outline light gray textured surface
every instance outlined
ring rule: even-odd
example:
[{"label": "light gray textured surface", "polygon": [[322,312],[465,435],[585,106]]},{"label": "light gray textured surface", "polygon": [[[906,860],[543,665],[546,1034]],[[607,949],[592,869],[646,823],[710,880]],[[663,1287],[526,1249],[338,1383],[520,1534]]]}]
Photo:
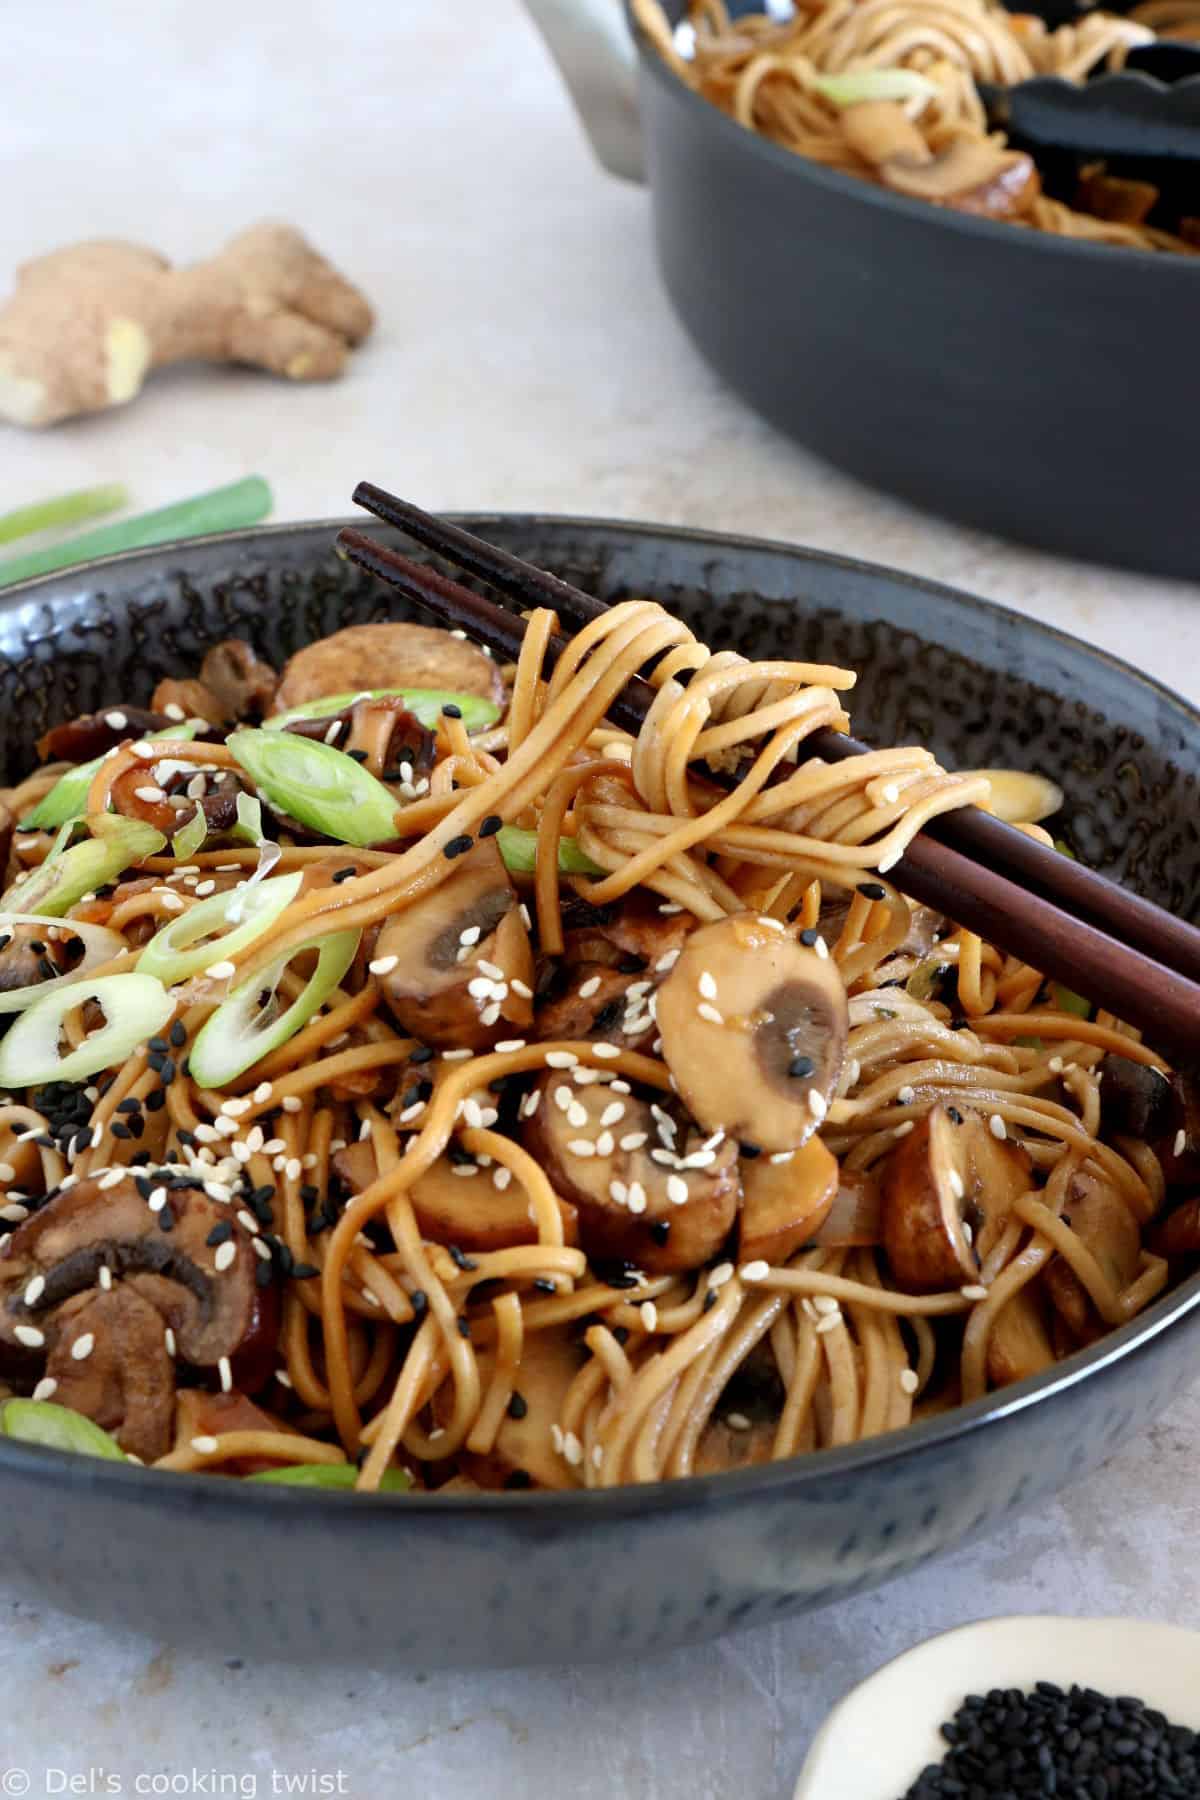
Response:
[{"label": "light gray textured surface", "polygon": [[[777,437],[720,388],[676,329],[654,281],[645,195],[594,170],[539,42],[514,0],[296,7],[277,0],[80,7],[71,0],[41,0],[6,15],[7,87],[0,123],[0,268],[83,234],[133,236],[186,260],[260,215],[292,218],[365,286],[381,315],[377,333],[340,385],[296,390],[248,373],[179,371],[160,379],[130,411],[36,436],[0,434],[0,502],[7,504],[109,476],[126,478],[147,506],[259,469],[274,481],[282,519],[345,511],[353,481],[367,475],[436,507],[524,507],[680,521],[798,539],[914,569],[981,591],[1104,644],[1199,698],[1194,590],[1057,562],[925,519],[859,488]],[[240,1778],[223,1791],[268,1794],[314,1770],[361,1800],[403,1791],[459,1797],[552,1794],[783,1800],[823,1711],[856,1679],[933,1630],[1007,1611],[1131,1612],[1200,1624],[1200,1590],[1190,1557],[1200,1396],[1193,1394],[1103,1473],[1050,1509],[916,1576],[829,1613],[640,1666],[462,1677],[224,1668],[10,1602],[0,1581],[0,1764],[30,1770],[29,1794],[71,1791],[50,1771],[99,1770],[87,1792],[214,1792],[212,1772]]]}]

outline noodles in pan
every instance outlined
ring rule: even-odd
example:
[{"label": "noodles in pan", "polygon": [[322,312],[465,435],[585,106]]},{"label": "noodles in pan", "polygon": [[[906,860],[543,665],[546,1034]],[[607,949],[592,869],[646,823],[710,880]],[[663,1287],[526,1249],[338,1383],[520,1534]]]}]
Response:
[{"label": "noodles in pan", "polygon": [[1180,234],[1143,222],[1160,196],[1146,181],[1116,180],[1099,165],[1084,168],[1074,206],[1043,192],[1032,158],[1007,147],[1002,133],[991,131],[976,82],[1008,87],[1042,74],[1082,83],[1094,71],[1121,67],[1129,50],[1161,36],[1196,36],[1200,28],[1197,0],[1151,0],[1127,18],[1088,12],[1076,23],[1049,30],[1039,17],[1008,10],[993,0],[798,0],[792,19],[783,22],[764,11],[731,17],[724,0],[693,0],[685,38],[672,30],[660,0],[634,0],[634,12],[647,35],[679,78],[743,125],[810,159],[932,202],[1062,235],[1135,248],[1193,253],[1200,239],[1196,221],[1184,220]]},{"label": "noodles in pan", "polygon": [[[197,680],[161,683],[148,714],[117,707],[48,733],[45,766],[2,798],[14,821],[0,949],[0,1217],[0,1422],[7,1431],[185,1470],[358,1485],[601,1487],[716,1470],[857,1441],[1040,1370],[1137,1313],[1168,1281],[1166,1254],[1191,1249],[1189,1208],[1160,1218],[1193,1153],[1179,1085],[1131,1032],[968,932],[905,901],[888,876],[917,829],[948,808],[1000,803],[987,774],[947,774],[924,748],[893,748],[828,766],[805,752],[812,731],[847,726],[848,670],[710,652],[656,603],[631,599],[580,631],[551,674],[542,666],[554,616],[533,614],[519,665],[505,674],[459,637],[405,624],[353,628],[300,652],[277,678],[244,644],[211,651]],[[657,697],[636,739],[605,721],[629,675],[650,666]]]}]

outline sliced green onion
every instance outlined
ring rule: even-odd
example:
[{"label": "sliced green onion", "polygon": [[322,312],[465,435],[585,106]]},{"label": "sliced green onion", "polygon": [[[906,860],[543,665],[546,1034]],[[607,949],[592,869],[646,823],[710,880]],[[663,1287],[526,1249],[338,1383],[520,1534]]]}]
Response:
[{"label": "sliced green onion", "polygon": [[[84,813],[90,784],[105,758],[101,756],[68,771],[19,824],[20,830],[53,829]],[[148,734],[145,740],[168,739],[177,741],[194,739],[199,726],[195,723],[187,722]]]},{"label": "sliced green onion", "polygon": [[[258,1472],[244,1479],[265,1484],[343,1490],[354,1490],[359,1472],[358,1467],[352,1463],[335,1464],[302,1464],[282,1465]],[[406,1470],[394,1469],[385,1471],[379,1484],[380,1491],[409,1491],[413,1480]]]},{"label": "sliced green onion", "polygon": [[121,509],[129,504],[130,494],[123,484],[114,483],[71,492],[17,509],[0,516],[0,544],[8,543],[21,537],[80,523]]},{"label": "sliced green onion", "polygon": [[233,829],[232,835],[253,845],[261,845],[265,838],[261,804],[257,798],[242,791],[237,794],[236,805],[236,824]]},{"label": "sliced green onion", "polygon": [[[50,991],[19,1015],[0,1043],[0,1087],[31,1087],[52,1081],[79,1082],[109,1067],[123,1063],[134,1049],[161,1030],[174,1013],[174,1004],[160,981],[139,972],[90,978]],[[105,1014],[105,1024],[88,1035],[78,1048],[62,1056],[59,1046],[60,1029],[67,1014],[93,1000]]]},{"label": "sliced green onion", "polygon": [[[534,831],[512,826],[503,826],[496,835],[496,841],[503,861],[510,872],[527,874],[535,872],[538,834]],[[558,868],[561,873],[599,875],[605,873],[580,847],[576,839],[569,837],[560,837],[558,847]]]},{"label": "sliced green onion", "polygon": [[286,732],[241,729],[226,741],[235,760],[251,777],[271,807],[335,841],[362,847],[388,841],[396,836],[397,803],[389,789],[352,758],[328,745]]},{"label": "sliced green onion", "polygon": [[110,1460],[127,1461],[127,1457],[111,1435],[82,1414],[51,1402],[28,1399],[10,1399],[0,1404],[0,1434],[15,1440]]},{"label": "sliced green onion", "polygon": [[1084,1018],[1091,1018],[1092,1008],[1091,1002],[1059,982],[1052,982],[1051,987],[1056,1006],[1060,1010]]},{"label": "sliced green onion", "polygon": [[198,803],[192,816],[171,839],[172,852],[178,861],[186,862],[201,849],[208,835],[208,821],[202,805]]},{"label": "sliced green onion", "polygon": [[1064,839],[1056,838],[1054,841],[1054,849],[1059,853],[1064,855],[1072,860],[1078,860],[1075,854],[1069,845]]},{"label": "sliced green onion", "polygon": [[889,101],[900,102],[918,98],[927,99],[936,97],[939,90],[933,81],[914,70],[902,68],[870,69],[816,77],[813,82],[814,89],[838,107],[847,107],[864,102]]},{"label": "sliced green onion", "polygon": [[[202,1087],[219,1089],[288,1040],[305,1025],[345,975],[357,952],[361,932],[355,927],[301,945],[232,991],[206,1022],[198,1034],[189,1057],[189,1072]],[[271,1004],[284,971],[295,955],[317,949],[317,964],[298,997],[279,1016],[271,1017]],[[264,993],[269,995],[266,1005],[260,1004]]]},{"label": "sliced green onion", "polygon": [[[168,922],[145,946],[136,964],[141,973],[153,976],[168,985],[175,985],[214,963],[233,957],[263,934],[298,893],[303,877],[302,872],[293,872],[263,883],[252,890],[245,886],[210,896]],[[243,922],[228,930],[235,903]]]},{"label": "sliced green onion", "polygon": [[97,558],[178,539],[231,530],[256,523],[267,515],[273,503],[270,488],[260,476],[252,476],[181,502],[81,534],[62,544],[0,562],[0,587]]},{"label": "sliced green onion", "polygon": [[277,731],[294,721],[327,718],[342,712],[356,701],[395,697],[401,699],[407,708],[426,729],[435,730],[445,705],[455,705],[459,710],[467,732],[483,731],[500,717],[500,707],[482,696],[438,690],[393,687],[370,690],[352,690],[300,703],[264,721],[262,729]]},{"label": "sliced green onion", "polygon": [[[83,943],[84,954],[76,965],[61,975],[0,993],[0,1014],[22,1010],[55,989],[78,981],[99,965],[111,960],[127,947],[123,935],[102,926],[75,921],[68,921],[56,930],[69,932]],[[19,912],[2,912],[0,916],[0,932],[8,932],[15,926],[21,925],[45,928],[44,916]]]},{"label": "sliced green onion", "polygon": [[97,888],[111,882],[127,868],[164,848],[167,842],[162,833],[146,823],[119,815],[90,815],[87,822],[92,835],[17,880],[0,900],[0,906],[9,906],[46,917],[59,917]]}]

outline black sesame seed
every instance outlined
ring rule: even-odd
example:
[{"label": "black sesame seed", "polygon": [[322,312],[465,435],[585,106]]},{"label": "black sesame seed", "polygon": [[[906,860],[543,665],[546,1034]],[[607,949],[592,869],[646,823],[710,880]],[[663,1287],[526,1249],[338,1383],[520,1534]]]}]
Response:
[{"label": "black sesame seed", "polygon": [[119,1120],[114,1120],[111,1124],[110,1129],[113,1136],[120,1139],[127,1140],[131,1138],[132,1134],[128,1126]]},{"label": "black sesame seed", "polygon": [[456,1321],[459,1334],[465,1339],[469,1340],[471,1331],[469,1319],[464,1315],[458,1315]]},{"label": "black sesame seed", "polygon": [[368,759],[368,753],[360,749],[351,749],[344,752],[350,759],[360,764],[366,763]]},{"label": "black sesame seed", "polygon": [[318,1266],[303,1262],[293,1262],[291,1273],[293,1279],[300,1280],[306,1280],[316,1277],[320,1272]]},{"label": "black sesame seed", "polygon": [[46,981],[53,980],[59,975],[59,969],[44,955],[39,957],[37,965],[39,972]]},{"label": "black sesame seed", "polygon": [[128,1130],[134,1139],[139,1139],[144,1135],[145,1127],[145,1121],[140,1114],[130,1115],[127,1120]]},{"label": "black sesame seed", "polygon": [[529,1473],[522,1469],[515,1469],[506,1476],[504,1483],[505,1488],[511,1490],[525,1490],[532,1487],[532,1479]]},{"label": "black sesame seed", "polygon": [[165,1090],[160,1087],[151,1091],[146,1097],[143,1104],[146,1111],[153,1113],[162,1109],[165,1104],[166,1097]]},{"label": "black sesame seed", "polygon": [[435,1052],[431,1047],[420,1045],[410,1053],[409,1059],[411,1063],[420,1065],[428,1062],[433,1059]]},{"label": "black sesame seed", "polygon": [[448,841],[443,848],[443,853],[446,859],[452,860],[470,851],[473,847],[474,840],[469,834],[462,834]]},{"label": "black sesame seed", "polygon": [[256,1257],[256,1286],[264,1288],[271,1283],[274,1277],[274,1266],[272,1262]]},{"label": "black sesame seed", "polygon": [[812,1058],[805,1055],[798,1055],[791,1060],[788,1069],[788,1076],[801,1079],[809,1077],[814,1073],[815,1065]]},{"label": "black sesame seed", "polygon": [[516,1420],[522,1419],[527,1415],[528,1405],[522,1394],[515,1389],[510,1398],[507,1409],[509,1416]]},{"label": "black sesame seed", "polygon": [[821,933],[815,928],[807,928],[799,933],[799,942],[806,947],[814,947]]},{"label": "black sesame seed", "polygon": [[12,941],[13,934],[10,932],[5,932],[0,937],[0,951],[5,950]]},{"label": "black sesame seed", "polygon": [[887,896],[886,890],[880,883],[866,882],[858,885],[857,892],[869,900],[877,902],[885,900]]},{"label": "black sesame seed", "polygon": [[717,1303],[718,1297],[718,1292],[711,1288],[706,1292],[702,1306],[702,1313],[706,1313]]},{"label": "black sesame seed", "polygon": [[949,1117],[955,1125],[961,1125],[963,1122],[963,1116],[954,1106],[948,1106],[947,1111]]},{"label": "black sesame seed", "polygon": [[160,1231],[169,1232],[174,1229],[176,1221],[174,1213],[169,1206],[165,1205],[157,1213],[157,1220]]},{"label": "black sesame seed", "polygon": [[169,1086],[175,1078],[176,1072],[176,1065],[173,1059],[168,1057],[161,1060],[158,1068],[158,1072],[163,1088]]},{"label": "black sesame seed", "polygon": [[441,711],[442,716],[451,719],[462,719],[462,710],[457,704],[451,703],[447,703],[442,706]]},{"label": "black sesame seed", "polygon": [[177,1048],[183,1047],[187,1040],[187,1033],[182,1021],[177,1020],[171,1025],[169,1036],[171,1045]]},{"label": "black sesame seed", "polygon": [[416,1289],[409,1296],[414,1313],[417,1318],[424,1316],[428,1309],[428,1299],[424,1290]]},{"label": "black sesame seed", "polygon": [[320,1198],[320,1190],[316,1185],[309,1183],[301,1185],[299,1192],[302,1200],[308,1205],[314,1205]]},{"label": "black sesame seed", "polygon": [[592,1029],[600,1033],[604,1033],[616,1025],[622,1017],[623,1009],[623,1002],[619,999],[609,1001],[595,1015],[592,1022]]},{"label": "black sesame seed", "polygon": [[623,1346],[628,1340],[630,1332],[628,1327],[621,1325],[617,1325],[612,1328],[612,1335],[617,1343]]},{"label": "black sesame seed", "polygon": [[167,1051],[168,1047],[166,1040],[161,1036],[155,1035],[148,1038],[148,1048],[151,1052],[164,1053]]},{"label": "black sesame seed", "polygon": [[480,839],[488,838],[494,835],[501,829],[503,822],[500,815],[493,814],[486,817],[479,825],[477,834]]},{"label": "black sesame seed", "polygon": [[151,1153],[147,1150],[143,1149],[131,1155],[129,1160],[131,1166],[147,1165],[153,1161]]},{"label": "black sesame seed", "polygon": [[355,866],[351,865],[337,869],[332,876],[332,883],[339,884],[356,876],[357,870]]},{"label": "black sesame seed", "polygon": [[469,1257],[456,1245],[450,1245],[449,1250],[450,1256],[456,1267],[463,1271],[472,1271],[478,1268],[478,1263]]},{"label": "black sesame seed", "polygon": [[[555,1283],[551,1280],[547,1278],[535,1278],[531,1284],[534,1290],[543,1293],[548,1293],[552,1294],[558,1292]],[[629,1285],[635,1285],[633,1282]]]},{"label": "black sesame seed", "polygon": [[649,1227],[650,1236],[656,1244],[661,1246],[667,1243],[671,1228],[669,1220],[664,1219],[652,1221]]},{"label": "black sesame seed", "polygon": [[743,1142],[739,1146],[741,1157],[751,1160],[758,1158],[762,1155],[761,1147],[755,1144]]},{"label": "black sesame seed", "polygon": [[205,1240],[207,1246],[215,1247],[231,1239],[233,1235],[233,1226],[228,1220],[220,1220],[209,1232]]}]

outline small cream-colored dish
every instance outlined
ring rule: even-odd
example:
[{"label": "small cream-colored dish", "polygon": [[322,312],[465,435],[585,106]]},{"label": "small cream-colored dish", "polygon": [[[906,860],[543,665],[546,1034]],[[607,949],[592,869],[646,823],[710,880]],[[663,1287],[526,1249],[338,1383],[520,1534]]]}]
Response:
[{"label": "small cream-colored dish", "polygon": [[898,1657],[860,1684],[834,1709],[814,1741],[795,1791],[795,1800],[899,1800],[927,1765],[939,1762],[948,1747],[939,1735],[940,1724],[952,1717],[967,1695],[999,1687],[1030,1688],[1039,1680],[1088,1686],[1113,1695],[1134,1694],[1177,1724],[1200,1731],[1200,1633],[1173,1626],[1120,1618],[1078,1619],[1034,1615],[989,1620],[940,1634]]}]

